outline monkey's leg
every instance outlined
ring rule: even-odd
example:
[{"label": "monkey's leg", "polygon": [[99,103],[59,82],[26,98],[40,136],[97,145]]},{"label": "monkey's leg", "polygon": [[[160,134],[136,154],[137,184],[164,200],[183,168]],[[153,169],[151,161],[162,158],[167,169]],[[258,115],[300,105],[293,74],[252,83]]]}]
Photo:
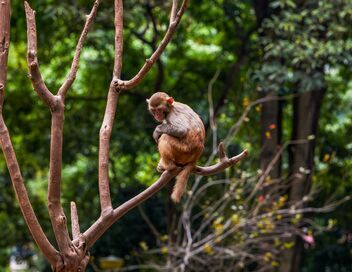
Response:
[{"label": "monkey's leg", "polygon": [[157,166],[157,170],[159,173],[163,173],[166,169],[167,168],[165,163],[164,162],[162,158],[161,158]]},{"label": "monkey's leg", "polygon": [[159,139],[158,144],[158,148],[160,155],[160,160],[158,164],[157,169],[158,172],[162,172],[169,168],[169,165],[170,163],[173,159],[172,147],[170,144],[169,140],[170,136],[163,134]]}]

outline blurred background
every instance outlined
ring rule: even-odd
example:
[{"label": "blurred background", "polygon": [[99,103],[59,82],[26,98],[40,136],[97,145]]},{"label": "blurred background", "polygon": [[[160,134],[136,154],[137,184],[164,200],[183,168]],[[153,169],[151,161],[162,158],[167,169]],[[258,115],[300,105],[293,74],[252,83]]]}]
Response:
[{"label": "blurred background", "polygon": [[[121,96],[111,142],[110,163],[111,191],[115,206],[127,200],[154,182],[159,177],[155,169],[159,158],[152,134],[156,124],[148,112],[145,100],[155,91],[164,90],[178,101],[188,104],[202,117],[207,130],[206,148],[199,164],[211,164],[217,161],[216,147],[223,140],[230,157],[246,148],[250,157],[223,173],[209,178],[190,177],[188,193],[179,205],[172,204],[169,197],[172,184],[114,224],[92,249],[90,271],[268,271],[352,271],[352,206],[349,198],[352,193],[352,24],[352,0],[216,0],[208,1],[192,0],[168,48],[143,82],[136,88]],[[98,138],[106,101],[106,96],[112,73],[114,50],[113,1],[102,1],[96,20],[84,47],[77,79],[67,97],[64,136],[62,199],[64,208],[68,213],[70,200],[77,202],[82,230],[86,229],[100,216],[97,180]],[[50,113],[33,90],[28,77],[26,59],[26,31],[23,1],[12,0],[11,38],[7,90],[4,113],[30,197],[43,228],[52,240],[53,236],[46,207],[46,194],[49,160],[50,128]],[[44,79],[50,90],[57,91],[69,69],[76,44],[93,1],[70,1],[34,0],[29,3],[37,11],[38,57]],[[0,154],[0,271],[50,271],[49,267],[34,244],[19,210],[4,159]],[[157,46],[167,27],[171,1],[157,0],[125,0],[123,79],[131,79]]]}]

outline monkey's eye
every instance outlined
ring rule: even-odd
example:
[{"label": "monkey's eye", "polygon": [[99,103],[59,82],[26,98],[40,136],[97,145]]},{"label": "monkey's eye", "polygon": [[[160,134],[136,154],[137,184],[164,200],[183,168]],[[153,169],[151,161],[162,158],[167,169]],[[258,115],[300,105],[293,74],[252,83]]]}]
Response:
[{"label": "monkey's eye", "polygon": [[156,109],[158,112],[164,112],[165,111],[165,107],[161,106]]}]

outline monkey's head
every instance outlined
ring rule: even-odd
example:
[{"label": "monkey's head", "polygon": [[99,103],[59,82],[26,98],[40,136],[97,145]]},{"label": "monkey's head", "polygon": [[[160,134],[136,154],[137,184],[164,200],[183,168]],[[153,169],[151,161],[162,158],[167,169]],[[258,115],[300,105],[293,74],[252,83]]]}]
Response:
[{"label": "monkey's head", "polygon": [[161,122],[166,118],[172,107],[173,101],[174,103],[174,99],[167,94],[163,92],[158,92],[153,94],[150,98],[146,100],[148,104],[148,108],[150,113],[152,114],[156,121]]}]

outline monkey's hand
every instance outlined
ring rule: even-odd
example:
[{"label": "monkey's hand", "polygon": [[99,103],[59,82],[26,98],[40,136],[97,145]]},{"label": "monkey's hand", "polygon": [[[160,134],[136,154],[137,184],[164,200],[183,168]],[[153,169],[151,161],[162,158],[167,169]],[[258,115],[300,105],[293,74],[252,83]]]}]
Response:
[{"label": "monkey's hand", "polygon": [[153,133],[153,137],[156,143],[158,143],[159,138],[160,138],[163,133],[160,129],[160,126],[162,125],[158,125],[155,129]]},{"label": "monkey's hand", "polygon": [[179,126],[175,126],[167,123],[162,123],[156,127],[153,134],[153,137],[157,143],[158,141],[158,140],[163,133],[170,135],[177,138],[182,138],[187,135],[188,130],[184,127]]}]

